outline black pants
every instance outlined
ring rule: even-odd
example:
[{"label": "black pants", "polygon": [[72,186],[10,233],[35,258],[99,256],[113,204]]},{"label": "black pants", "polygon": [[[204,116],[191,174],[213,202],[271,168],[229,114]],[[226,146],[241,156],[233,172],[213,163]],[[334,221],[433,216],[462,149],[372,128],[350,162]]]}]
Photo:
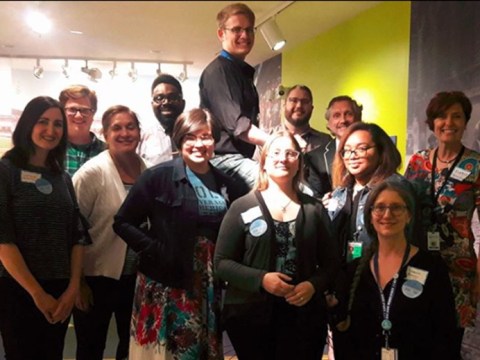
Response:
[{"label": "black pants", "polygon": [[129,345],[129,331],[132,309],[136,275],[123,276],[118,280],[101,276],[90,277],[86,277],[86,281],[92,291],[94,304],[87,313],[74,308],[74,324],[77,342],[76,360],[102,360],[107,338],[108,329],[112,315],[112,313],[115,317],[119,342],[117,346],[116,355],[117,360],[123,359],[128,357]]},{"label": "black pants", "polygon": [[[2,336],[5,352],[6,359],[11,360],[36,360],[40,359],[51,360],[63,360],[64,341],[68,325],[68,318],[64,323],[50,324],[34,303],[31,297],[15,280],[7,278],[0,278],[0,331]],[[44,290],[55,298],[57,298],[64,292],[68,285],[68,279],[63,280],[39,281]]]},{"label": "black pants", "polygon": [[322,358],[326,336],[326,320],[317,318],[318,311],[312,312],[308,308],[315,305],[311,303],[302,308],[290,305],[282,298],[274,299],[270,321],[262,321],[262,316],[254,311],[249,314],[228,319],[225,323],[225,328],[239,360],[289,360],[293,359],[312,360],[318,360]]}]

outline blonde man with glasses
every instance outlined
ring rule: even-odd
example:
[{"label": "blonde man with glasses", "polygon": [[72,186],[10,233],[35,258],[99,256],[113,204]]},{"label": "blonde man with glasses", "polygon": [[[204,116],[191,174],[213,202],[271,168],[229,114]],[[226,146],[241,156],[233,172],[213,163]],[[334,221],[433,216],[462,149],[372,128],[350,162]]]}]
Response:
[{"label": "blonde man with glasses", "polygon": [[259,98],[253,81],[255,69],[244,61],[253,48],[255,37],[255,15],[249,7],[241,3],[227,5],[217,15],[218,28],[217,35],[222,46],[222,50],[217,58],[210,63],[203,72],[199,83],[201,107],[210,110],[217,121],[220,132],[220,140],[215,147],[215,157],[211,160],[212,164],[230,175],[238,178],[251,188],[254,184],[258,173],[258,162],[252,160],[256,145],[263,145],[268,135],[258,128]]},{"label": "blonde man with glasses", "polygon": [[87,87],[82,85],[73,85],[61,91],[59,99],[65,111],[67,117],[68,131],[68,136],[67,151],[65,161],[65,170],[72,176],[86,161],[100,153],[105,149],[105,143],[102,141],[90,130],[92,125],[95,113],[97,109],[97,97],[95,91],[91,90]]}]

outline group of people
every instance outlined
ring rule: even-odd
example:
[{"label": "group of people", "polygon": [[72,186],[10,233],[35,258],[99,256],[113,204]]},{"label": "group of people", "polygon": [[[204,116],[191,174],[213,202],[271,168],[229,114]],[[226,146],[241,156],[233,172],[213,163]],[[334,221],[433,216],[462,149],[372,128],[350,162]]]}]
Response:
[{"label": "group of people", "polygon": [[151,106],[159,125],[142,130],[136,113],[124,105],[113,105],[102,114],[103,142],[90,131],[98,101],[95,92],[84,86],[72,86],[60,92],[59,101],[43,96],[32,99],[26,106],[13,133],[13,148],[4,154],[0,162],[0,328],[7,359],[62,359],[64,340],[71,312],[77,340],[76,359],[102,359],[111,317],[115,316],[118,338],[116,359],[223,359],[222,331],[226,330],[239,359],[321,359],[327,338],[336,359],[461,359],[460,350],[464,329],[475,321],[480,265],[474,250],[471,224],[475,209],[480,210],[480,155],[462,145],[462,136],[472,113],[471,101],[461,92],[439,92],[427,105],[426,122],[437,138],[437,146],[412,155],[404,175],[399,174],[401,155],[391,138],[379,125],[362,121],[362,106],[349,96],[337,96],[329,102],[325,114],[330,135],[312,129],[309,123],[313,110],[313,94],[306,85],[294,85],[284,94],[284,124],[268,133],[258,127],[259,103],[253,80],[254,70],[245,60],[255,40],[255,15],[245,3],[227,5],[217,14],[219,40],[223,50],[204,71],[200,80],[200,107],[186,111],[180,83],[172,76],[160,73],[151,86]]}]

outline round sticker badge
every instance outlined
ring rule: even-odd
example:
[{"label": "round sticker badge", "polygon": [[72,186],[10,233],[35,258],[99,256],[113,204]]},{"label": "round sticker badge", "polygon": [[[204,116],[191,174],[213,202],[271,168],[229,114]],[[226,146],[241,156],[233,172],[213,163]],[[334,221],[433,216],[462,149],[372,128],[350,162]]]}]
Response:
[{"label": "round sticker badge", "polygon": [[46,195],[48,195],[52,193],[53,189],[52,184],[47,180],[43,178],[40,178],[35,181],[35,185],[37,189],[37,190]]},{"label": "round sticker badge", "polygon": [[423,285],[419,282],[415,280],[406,280],[402,286],[402,293],[407,297],[412,299],[416,298],[422,294],[423,290]]},{"label": "round sticker badge", "polygon": [[267,226],[268,228],[266,221],[262,219],[259,219],[255,220],[250,224],[249,231],[252,236],[258,237],[262,235],[267,231]]}]

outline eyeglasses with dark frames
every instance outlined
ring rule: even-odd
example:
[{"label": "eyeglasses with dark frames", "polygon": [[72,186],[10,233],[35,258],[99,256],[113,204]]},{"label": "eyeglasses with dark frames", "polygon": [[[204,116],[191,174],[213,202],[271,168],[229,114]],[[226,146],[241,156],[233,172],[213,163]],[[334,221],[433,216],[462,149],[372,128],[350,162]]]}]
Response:
[{"label": "eyeglasses with dark frames", "polygon": [[89,108],[82,108],[72,107],[69,107],[65,108],[65,113],[70,116],[75,116],[77,113],[78,112],[84,117],[88,116],[93,113],[93,109]]},{"label": "eyeglasses with dark frames", "polygon": [[387,205],[379,204],[380,205],[375,205],[371,207],[371,211],[373,215],[377,217],[381,217],[385,215],[388,209],[389,211],[390,209],[391,214],[396,217],[403,215],[407,209],[407,206],[398,204]]},{"label": "eyeglasses with dark frames", "polygon": [[155,96],[154,96],[152,100],[157,104],[161,104],[165,102],[170,102],[170,103],[182,101],[182,96],[179,94],[160,94]]},{"label": "eyeglasses with dark frames", "polygon": [[342,158],[349,158],[353,155],[356,157],[362,158],[366,156],[369,149],[377,147],[374,145],[371,146],[362,146],[355,149],[342,149],[341,154]]}]

